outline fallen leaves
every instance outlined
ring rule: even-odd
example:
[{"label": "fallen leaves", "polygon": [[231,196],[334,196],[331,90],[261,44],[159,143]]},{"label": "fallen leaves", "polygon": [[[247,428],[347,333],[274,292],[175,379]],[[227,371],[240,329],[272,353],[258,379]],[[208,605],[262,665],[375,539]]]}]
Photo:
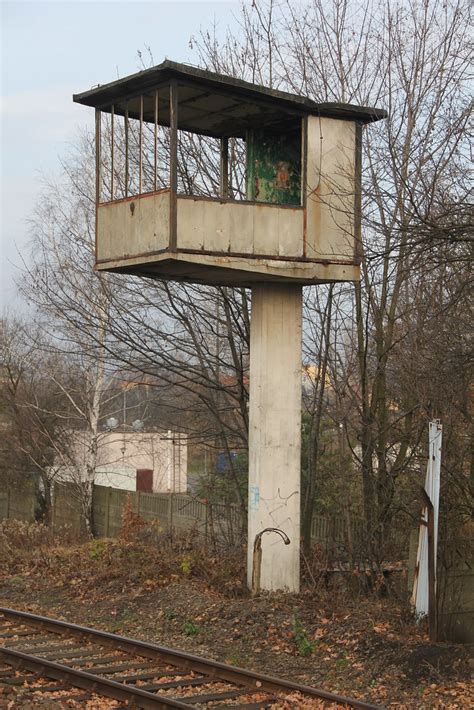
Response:
[{"label": "fallen leaves", "polygon": [[[0,595],[4,606],[15,606],[134,636],[241,666],[324,688],[343,695],[351,695],[398,710],[462,709],[474,706],[471,687],[467,681],[469,670],[467,651],[461,647],[429,643],[424,628],[410,623],[404,606],[390,598],[366,597],[351,599],[337,588],[312,594],[248,597],[242,582],[243,560],[226,560],[181,546],[174,557],[172,549],[162,550],[142,544],[116,540],[49,550],[47,567],[41,567],[34,556],[17,558],[10,578],[6,572],[0,579]],[[311,656],[301,657],[298,652],[293,624],[295,610],[299,615],[308,639],[315,647]],[[302,705],[290,695],[273,708],[327,708],[327,704]],[[187,635],[183,630],[190,620],[200,628],[199,634]],[[185,573],[180,567],[184,554],[193,556],[189,572]],[[0,706],[6,698],[3,691]]]}]

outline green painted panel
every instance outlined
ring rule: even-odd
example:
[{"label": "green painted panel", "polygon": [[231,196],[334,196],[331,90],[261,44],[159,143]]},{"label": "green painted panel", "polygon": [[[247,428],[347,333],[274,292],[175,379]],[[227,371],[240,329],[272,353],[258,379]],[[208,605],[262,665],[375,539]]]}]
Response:
[{"label": "green painted panel", "polygon": [[301,121],[283,131],[278,131],[266,129],[255,129],[248,132],[247,139],[247,199],[260,202],[291,205],[301,205]]}]

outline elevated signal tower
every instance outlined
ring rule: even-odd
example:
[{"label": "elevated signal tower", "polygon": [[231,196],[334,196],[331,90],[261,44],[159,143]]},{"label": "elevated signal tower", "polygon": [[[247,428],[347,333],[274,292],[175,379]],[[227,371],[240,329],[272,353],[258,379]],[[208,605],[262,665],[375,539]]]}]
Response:
[{"label": "elevated signal tower", "polygon": [[[174,281],[252,288],[250,365],[248,552],[248,584],[252,585],[255,540],[259,548],[259,588],[271,590],[299,591],[300,521],[301,383],[302,289],[304,285],[360,280],[361,140],[363,125],[387,117],[384,110],[337,103],[323,103],[166,60],[160,65],[74,96],[74,101],[96,108],[96,178],[97,190],[96,269]],[[185,194],[179,176],[188,166],[180,164],[179,131],[206,136],[218,146],[220,162],[219,195]],[[244,156],[241,172],[245,179],[245,195],[232,185],[234,150],[228,151],[231,140]],[[107,141],[102,140],[102,115],[108,114]],[[284,534],[263,533],[270,528]]]}]

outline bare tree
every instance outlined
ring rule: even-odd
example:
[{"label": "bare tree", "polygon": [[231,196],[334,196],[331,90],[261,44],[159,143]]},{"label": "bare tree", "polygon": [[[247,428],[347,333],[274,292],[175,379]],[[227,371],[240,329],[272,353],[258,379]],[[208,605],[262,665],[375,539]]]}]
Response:
[{"label": "bare tree", "polygon": [[[90,139],[84,135],[77,152],[65,162],[62,183],[48,185],[32,225],[32,254],[26,264],[21,290],[46,321],[53,347],[75,359],[83,375],[83,391],[80,399],[71,392],[64,392],[89,438],[84,491],[84,505],[90,519],[90,501],[100,430],[99,426],[108,372],[119,370],[130,379],[145,377],[159,398],[161,392],[168,400],[168,412],[173,401],[180,429],[186,431],[194,440],[204,442],[215,451],[221,450],[227,453],[231,478],[241,504],[245,508],[246,493],[233,466],[232,450],[246,448],[248,342],[249,332],[249,304],[246,292],[212,288],[205,289],[183,285],[94,273],[94,187],[90,168],[94,157]],[[191,142],[188,153],[194,156],[195,146]]]},{"label": "bare tree", "polygon": [[[240,38],[230,34],[221,42],[209,32],[195,40],[202,63],[211,68],[255,80],[254,66],[258,68],[258,80],[324,101],[339,101],[382,106],[389,110],[389,119],[372,128],[364,139],[363,171],[364,259],[362,282],[355,287],[356,352],[359,372],[347,371],[346,389],[351,392],[356,415],[348,418],[347,439],[361,472],[365,519],[374,550],[383,551],[381,544],[397,506],[397,482],[403,472],[412,470],[413,455],[420,438],[421,420],[415,415],[425,404],[410,398],[394,403],[391,379],[398,338],[403,336],[396,326],[406,310],[415,307],[403,297],[410,281],[428,269],[443,268],[446,258],[466,260],[470,221],[466,172],[466,138],[470,107],[467,86],[470,53],[467,33],[469,8],[465,2],[411,1],[378,5],[340,0],[277,4],[268,0],[242,8]],[[329,352],[316,346],[314,354],[321,372],[325,369]],[[311,424],[314,440],[311,447],[314,470],[320,428]],[[324,320],[318,321],[324,343]],[[331,327],[340,328],[337,317]]]},{"label": "bare tree", "polygon": [[[3,432],[2,481],[7,485],[21,486],[27,482],[33,483],[36,491],[38,517],[50,520],[52,487],[58,476],[57,462],[70,454],[69,439],[65,430],[65,419],[59,412],[65,413],[65,399],[60,388],[54,386],[60,374],[68,371],[64,361],[56,355],[46,352],[41,332],[32,323],[6,316],[2,319],[1,342],[1,354],[2,376],[0,390],[0,400],[3,417]],[[56,377],[48,376],[54,372]]]},{"label": "bare tree", "polygon": [[[68,406],[60,413],[73,429],[80,427],[87,434],[86,459],[82,475],[81,500],[86,528],[91,532],[92,511],[92,488],[96,465],[101,405],[106,383],[106,353],[105,344],[107,333],[108,309],[107,277],[93,273],[94,220],[90,187],[93,173],[90,162],[85,159],[79,172],[73,164],[65,165],[62,184],[48,184],[32,220],[32,246],[30,258],[25,259],[25,270],[20,286],[21,294],[35,307],[45,340],[44,347],[66,360],[70,368],[67,372],[50,370],[47,375],[53,387],[61,393]],[[78,302],[84,314],[88,314],[89,325],[85,329],[74,317],[74,306]],[[87,143],[82,143],[81,152],[90,158]]]}]

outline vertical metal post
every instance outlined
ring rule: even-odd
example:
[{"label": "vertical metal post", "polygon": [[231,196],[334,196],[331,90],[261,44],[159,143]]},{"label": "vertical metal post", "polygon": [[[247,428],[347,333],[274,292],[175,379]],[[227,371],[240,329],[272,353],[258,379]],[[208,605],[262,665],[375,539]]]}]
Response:
[{"label": "vertical metal post", "polygon": [[[300,192],[300,204],[305,210],[306,215],[308,186],[307,174],[308,172],[308,163],[307,159],[308,151],[308,117],[304,117],[301,121],[301,169]],[[307,225],[306,218],[304,222],[303,239],[303,257],[307,257]]]},{"label": "vertical metal post", "polygon": [[112,200],[114,200],[114,106],[112,103],[111,110],[111,177],[110,198]]},{"label": "vertical metal post", "polygon": [[[308,172],[308,163],[307,159],[308,149],[308,117],[301,118],[301,166],[300,193],[300,204],[305,210],[304,214],[306,215],[308,186],[307,174]],[[305,217],[304,223],[303,238],[303,257],[307,257],[307,222]]]},{"label": "vertical metal post", "polygon": [[124,122],[125,144],[125,197],[128,197],[129,177],[129,123],[128,102],[127,102],[124,115]]},{"label": "vertical metal post", "polygon": [[428,508],[428,565],[429,587],[429,628],[430,640],[437,643],[437,606],[436,583],[435,541],[434,532],[434,508],[430,501]]},{"label": "vertical metal post", "polygon": [[253,549],[253,556],[252,577],[251,590],[252,596],[257,596],[260,592],[261,565],[262,557],[262,552],[261,541],[262,533],[256,535],[254,542]]},{"label": "vertical metal post", "polygon": [[154,121],[154,191],[158,190],[157,189],[157,176],[158,154],[158,129],[159,107],[159,93],[157,89],[155,92]]},{"label": "vertical metal post", "polygon": [[176,81],[172,81],[170,85],[170,251],[176,251],[177,247],[177,172],[178,126],[178,86]]},{"label": "vertical metal post", "polygon": [[142,192],[142,183],[143,161],[142,155],[143,149],[143,94],[140,97],[140,110],[139,133],[139,194],[143,193]]},{"label": "vertical metal post", "polygon": [[220,143],[220,196],[226,200],[229,196],[229,166],[228,143],[228,137],[222,137]]},{"label": "vertical metal post", "polygon": [[100,109],[95,109],[95,133],[96,155],[96,205],[100,204],[101,194],[101,113]]},{"label": "vertical metal post", "polygon": [[428,611],[429,631],[430,641],[437,642],[437,611],[436,588],[436,574],[435,551],[434,520],[434,506],[429,496],[423,487],[421,488],[422,498],[427,511],[428,555]]},{"label": "vertical metal post", "polygon": [[254,162],[255,158],[254,153],[254,131],[251,129],[247,129],[245,142],[246,148],[246,158],[245,181],[246,200],[255,200],[255,169]]}]

